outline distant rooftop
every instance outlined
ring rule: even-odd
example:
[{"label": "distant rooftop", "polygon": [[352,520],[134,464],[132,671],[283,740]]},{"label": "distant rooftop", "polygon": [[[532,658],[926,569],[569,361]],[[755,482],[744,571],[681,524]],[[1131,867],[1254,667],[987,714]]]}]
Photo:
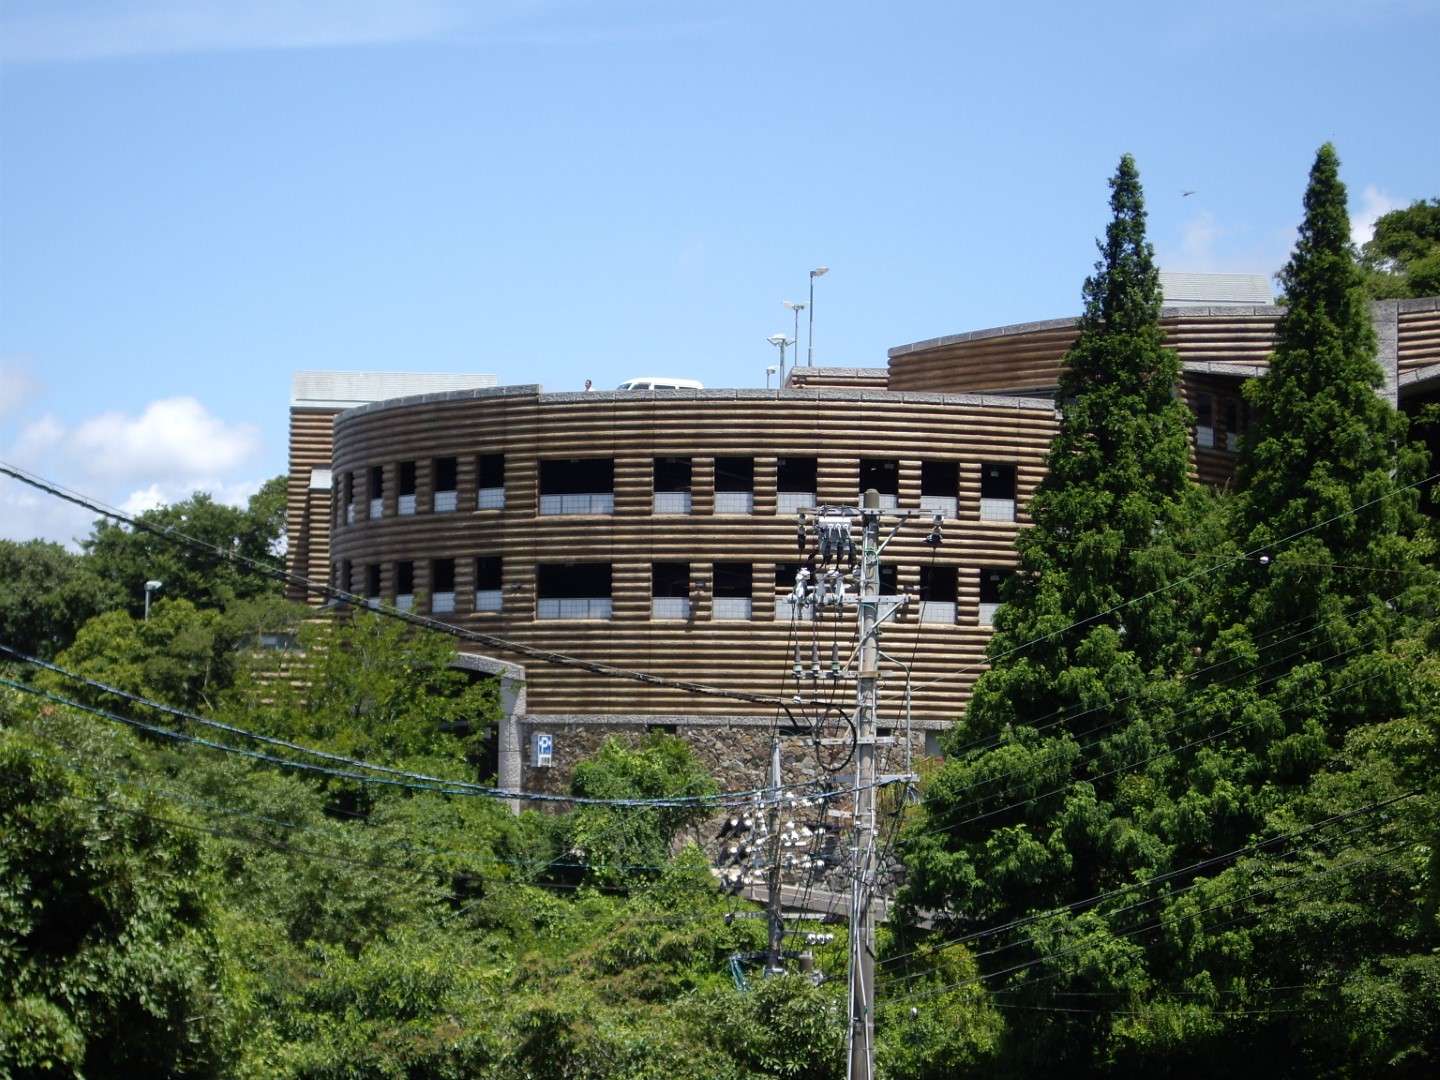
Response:
[{"label": "distant rooftop", "polygon": [[1219,305],[1267,305],[1275,303],[1269,276],[1261,274],[1215,274],[1160,271],[1164,306]]},{"label": "distant rooftop", "polygon": [[296,371],[293,378],[290,405],[296,407],[345,409],[369,403],[425,394],[496,387],[498,376],[489,374]]}]

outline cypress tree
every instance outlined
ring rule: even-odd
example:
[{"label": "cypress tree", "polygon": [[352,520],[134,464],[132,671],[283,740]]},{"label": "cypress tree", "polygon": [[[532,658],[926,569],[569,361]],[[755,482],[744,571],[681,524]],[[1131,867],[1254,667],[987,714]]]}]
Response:
[{"label": "cypress tree", "polygon": [[1126,669],[1124,694],[1150,673],[1173,671],[1186,660],[1189,606],[1170,587],[1188,568],[1175,552],[1175,540],[1193,520],[1203,496],[1189,478],[1188,413],[1175,394],[1180,368],[1177,353],[1164,347],[1159,320],[1161,293],[1152,247],[1146,239],[1143,195],[1134,159],[1125,154],[1110,182],[1112,219],[1098,245],[1102,256],[1083,288],[1084,307],[1076,341],[1063,359],[1058,389],[1062,417],[1046,461],[1047,471],[1027,509],[1035,525],[1017,537],[1021,568],[1010,584],[991,645],[994,668],[980,681],[963,726],[966,740],[1054,716],[1057,710],[1088,708],[1115,687],[1116,665]]},{"label": "cypress tree", "polygon": [[1239,625],[1262,651],[1271,636],[1304,634],[1283,664],[1289,670],[1311,662],[1332,670],[1396,632],[1395,616],[1411,607],[1406,591],[1424,581],[1425,544],[1416,483],[1424,474],[1426,454],[1407,440],[1407,418],[1387,399],[1361,271],[1351,250],[1345,190],[1335,149],[1327,142],[1316,155],[1304,201],[1305,213],[1294,252],[1279,276],[1286,297],[1267,374],[1244,388],[1253,416],[1238,457],[1231,530],[1239,546],[1253,556],[1241,562],[1217,625]]},{"label": "cypress tree", "polygon": [[1187,657],[1189,609],[1170,586],[1189,569],[1176,544],[1203,496],[1188,476],[1188,413],[1174,395],[1180,367],[1176,353],[1165,348],[1158,323],[1161,295],[1135,162],[1126,154],[1110,182],[1112,219],[1100,244],[1101,259],[1085,285],[1077,339],[1065,357],[1058,388],[1063,416],[1047,460],[1048,471],[1029,507],[1035,525],[1019,536],[1020,570],[1008,585],[991,648],[993,667],[978,682],[966,715],[951,734],[946,765],[927,787],[925,819],[911,835],[906,857],[915,902],[998,919],[1064,903],[1163,859],[1163,854],[1117,800],[1118,767],[1151,756],[1176,683],[1169,676]]}]

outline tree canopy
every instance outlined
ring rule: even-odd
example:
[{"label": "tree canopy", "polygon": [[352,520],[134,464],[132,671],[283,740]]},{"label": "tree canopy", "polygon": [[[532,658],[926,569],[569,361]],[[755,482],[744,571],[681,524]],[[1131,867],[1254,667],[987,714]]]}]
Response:
[{"label": "tree canopy", "polygon": [[1440,295],[1440,199],[1414,201],[1409,207],[1388,212],[1376,220],[1373,237],[1362,246],[1361,261],[1367,293],[1372,299],[1391,299]]}]

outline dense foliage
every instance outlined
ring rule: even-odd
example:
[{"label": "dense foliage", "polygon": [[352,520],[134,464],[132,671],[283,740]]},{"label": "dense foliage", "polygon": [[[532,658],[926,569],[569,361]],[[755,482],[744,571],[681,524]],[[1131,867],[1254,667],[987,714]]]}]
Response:
[{"label": "dense foliage", "polygon": [[[1126,158],[1112,183],[1114,216],[1063,381],[1065,415],[991,652],[993,659],[905,836],[908,916],[883,967],[893,975],[888,1023],[902,1030],[941,1008],[974,1037],[975,1074],[1373,1076],[1429,1075],[1440,1055],[1436,857],[1440,718],[1433,535],[1417,508],[1425,454],[1406,440],[1406,420],[1385,399],[1333,147],[1318,152],[1295,254],[1280,275],[1287,301],[1268,375],[1246,387],[1251,414],[1231,495],[1207,500],[1183,481],[1184,453],[1163,439],[1177,371],[1163,361],[1133,168]],[[918,959],[947,941],[973,958],[976,972],[940,980]]]},{"label": "dense foliage", "polygon": [[[1062,417],[991,644],[991,664],[916,805],[893,801],[908,884],[880,938],[876,1058],[881,1077],[1163,1076],[1418,1077],[1434,1074],[1440,1054],[1440,637],[1434,530],[1419,508],[1426,458],[1383,393],[1365,296],[1375,274],[1423,271],[1424,203],[1389,221],[1357,265],[1334,150],[1325,146],[1314,163],[1297,249],[1280,276],[1287,302],[1268,376],[1246,390],[1250,411],[1232,491],[1215,496],[1192,483],[1178,363],[1158,330],[1159,292],[1137,169],[1125,156],[1110,183],[1112,216],[1061,378]],[[748,902],[721,893],[692,835],[701,811],[650,802],[717,791],[685,743],[663,734],[612,739],[571,775],[575,803],[515,814],[486,785],[497,705],[493,687],[453,667],[454,642],[363,612],[326,620],[285,604],[272,572],[283,526],[283,479],[238,511],[198,496],[144,516],[141,529],[99,523],[79,556],[47,544],[0,544],[0,641],[63,670],[5,661],[0,708],[0,1078],[132,1075],[327,1078],[830,1078],[846,1070],[845,935],[814,948],[819,979],[750,977],[731,960],[764,950],[767,925]],[[145,618],[143,582],[164,580]]]},{"label": "dense foliage", "polygon": [[1367,293],[1374,299],[1440,296],[1440,198],[1427,200],[1418,200],[1406,208],[1391,211],[1377,219],[1372,238],[1362,247],[1361,260]]}]

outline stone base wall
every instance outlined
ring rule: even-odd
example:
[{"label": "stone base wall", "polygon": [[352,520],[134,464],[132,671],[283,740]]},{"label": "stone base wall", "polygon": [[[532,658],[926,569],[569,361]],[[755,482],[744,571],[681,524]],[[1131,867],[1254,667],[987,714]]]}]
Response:
[{"label": "stone base wall", "polygon": [[[713,717],[668,718],[672,724],[620,717],[552,717],[529,715],[519,721],[524,791],[558,795],[566,794],[574,765],[592,755],[612,736],[635,746],[652,729],[684,739],[724,792],[749,791],[770,787],[771,743],[777,729],[772,721],[742,716],[718,722]],[[850,817],[825,814],[825,806],[804,807],[797,802],[779,813],[782,832],[788,820],[815,833],[823,826],[827,832],[781,852],[800,858],[824,858],[824,867],[786,872],[787,883],[806,882],[813,888],[842,892],[848,888]],[[840,790],[853,783],[854,761],[842,764],[847,749],[816,745],[812,732],[780,727],[782,785],[800,795],[817,793],[828,782]],[[727,851],[736,839],[718,835],[727,818],[744,811],[720,812],[676,840],[679,845],[695,840],[706,851],[713,867],[742,867]],[[906,773],[904,734],[882,729],[881,735],[895,737],[895,743],[877,748],[877,776]],[[552,765],[536,766],[532,759],[532,735],[539,732],[551,736]],[[914,729],[910,733],[911,771],[919,767],[926,748],[926,730]],[[851,800],[843,797],[826,803],[827,807],[849,810]],[[888,859],[884,877],[899,877],[899,866]],[[900,798],[882,793],[882,806]],[[539,804],[558,809],[558,804]]]}]

